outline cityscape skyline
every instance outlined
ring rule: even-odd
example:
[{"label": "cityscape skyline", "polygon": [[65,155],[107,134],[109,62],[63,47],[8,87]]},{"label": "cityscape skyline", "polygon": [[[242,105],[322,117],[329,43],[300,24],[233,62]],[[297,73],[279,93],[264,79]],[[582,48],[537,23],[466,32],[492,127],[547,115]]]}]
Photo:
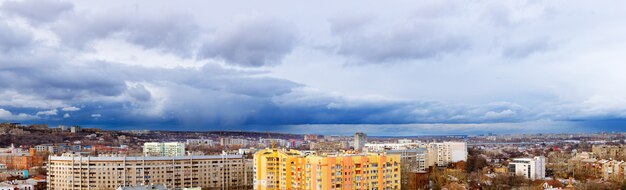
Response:
[{"label": "cityscape skyline", "polygon": [[626,189],[626,89],[620,86],[626,82],[626,26],[624,22],[626,1],[513,0],[509,1],[411,0],[381,1],[374,0],[318,1],[268,0],[259,1],[171,0],[0,0],[0,190],[202,190],[206,189],[239,190],[427,190],[479,190],[514,189],[573,190]]},{"label": "cityscape skyline", "polygon": [[245,131],[347,135],[362,132],[372,136],[397,136],[469,134],[624,132],[626,124],[626,89],[618,87],[626,81],[625,47],[622,2],[550,1],[467,2],[463,1],[409,1],[379,2],[375,1],[317,2],[270,1],[266,2],[222,1],[108,1],[104,2],[61,0],[0,0],[0,121],[30,124],[71,125],[119,130],[135,129],[197,131]]}]

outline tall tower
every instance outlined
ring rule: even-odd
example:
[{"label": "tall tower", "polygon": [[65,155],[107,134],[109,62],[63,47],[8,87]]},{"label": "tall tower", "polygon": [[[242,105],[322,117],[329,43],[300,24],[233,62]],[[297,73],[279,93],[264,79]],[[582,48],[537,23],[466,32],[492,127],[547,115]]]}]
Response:
[{"label": "tall tower", "polygon": [[367,138],[366,134],[361,132],[356,132],[354,138],[354,145],[353,145],[355,150],[361,151],[363,148],[367,140]]}]

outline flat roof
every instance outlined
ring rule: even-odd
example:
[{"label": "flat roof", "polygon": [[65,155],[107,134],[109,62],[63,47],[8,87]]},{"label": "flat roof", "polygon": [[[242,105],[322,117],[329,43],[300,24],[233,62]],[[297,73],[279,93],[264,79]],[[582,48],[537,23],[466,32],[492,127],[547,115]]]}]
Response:
[{"label": "flat roof", "polygon": [[72,159],[75,161],[121,161],[139,161],[143,160],[147,161],[154,160],[184,160],[199,159],[197,160],[206,159],[232,159],[243,158],[243,155],[209,155],[207,156],[185,156],[163,157],[155,157],[151,156],[141,157],[130,157],[110,156],[112,157],[104,156],[91,157],[89,156],[51,156],[49,161],[72,161]]}]

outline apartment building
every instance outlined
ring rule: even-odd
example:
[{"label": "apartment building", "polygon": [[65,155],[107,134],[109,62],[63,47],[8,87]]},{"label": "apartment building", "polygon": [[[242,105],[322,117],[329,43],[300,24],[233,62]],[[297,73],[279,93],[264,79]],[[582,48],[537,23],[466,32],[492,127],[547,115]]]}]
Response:
[{"label": "apartment building", "polygon": [[254,157],[254,189],[262,190],[287,189],[366,189],[370,190],[375,189],[381,190],[386,189],[401,189],[400,155],[387,155],[382,153],[376,154],[326,154],[322,155],[308,154],[293,150],[265,149],[256,153]]},{"label": "apartment building", "polygon": [[170,157],[134,157],[112,156],[85,157],[73,155],[50,156],[48,163],[48,189],[63,190],[79,190],[88,189],[111,190],[121,187],[134,186],[144,184],[160,184],[172,188],[190,188],[194,187],[228,189],[250,189],[252,182],[249,177],[252,169],[251,163],[246,161],[241,155],[186,156]]},{"label": "apartment building", "polygon": [[401,181],[402,189],[409,189],[410,178],[410,174],[418,172],[424,172],[428,171],[427,160],[427,150],[424,148],[419,148],[415,149],[402,149],[390,150],[384,151],[389,155],[400,155],[401,163]]},{"label": "apartment building", "polygon": [[619,160],[611,160],[601,159],[599,160],[594,157],[587,158],[585,157],[578,157],[578,156],[569,160],[570,166],[574,168],[574,172],[579,175],[583,176],[590,179],[602,179],[608,181],[612,180],[619,181],[626,179],[626,162]]},{"label": "apartment building", "polygon": [[596,155],[598,158],[605,159],[610,159],[619,160],[626,159],[626,146],[624,145],[593,145],[592,148],[592,153]]},{"label": "apartment building", "polygon": [[211,139],[187,139],[186,142],[187,145],[194,146],[212,146],[214,145],[214,141]]},{"label": "apartment building", "polygon": [[354,150],[359,150],[359,151],[363,149],[365,144],[366,142],[367,144],[367,135],[365,133],[361,133],[357,132],[354,136],[354,145],[353,143]]},{"label": "apartment building", "polygon": [[379,152],[387,150],[400,150],[415,149],[428,146],[424,143],[404,142],[406,143],[368,143],[364,144],[364,149],[370,152]]},{"label": "apartment building", "polygon": [[313,142],[309,143],[309,148],[312,150],[326,151],[330,151],[347,150],[349,147],[348,142],[344,141],[327,141],[325,142]]},{"label": "apartment building", "polygon": [[250,141],[246,139],[236,138],[220,138],[220,145],[223,146],[240,146],[245,147],[249,145],[250,143]]},{"label": "apartment building", "polygon": [[45,157],[38,153],[35,148],[30,148],[28,152],[29,153],[25,153],[20,150],[13,148],[12,153],[0,153],[0,164],[4,164],[6,167],[6,169],[13,170],[25,170],[29,169],[33,167],[38,167],[43,165]]},{"label": "apartment building", "polygon": [[426,171],[427,168],[431,166],[438,166],[443,167],[451,163],[467,160],[467,146],[466,142],[442,142],[428,143],[414,142],[410,140],[399,140],[399,143],[384,143],[378,144],[370,143],[363,145],[368,152],[391,152],[395,152],[399,150],[414,150],[415,152],[419,152],[415,158],[419,160],[420,163],[419,168],[414,168],[415,171]]},{"label": "apartment building", "polygon": [[437,166],[442,167],[446,166],[450,163],[462,161],[467,161],[467,146],[466,142],[442,142],[440,143],[432,143],[428,144],[429,159],[428,157],[429,166]]},{"label": "apartment building", "polygon": [[185,144],[180,142],[146,142],[148,143],[144,143],[143,151],[145,156],[184,156],[185,154]]},{"label": "apartment building", "polygon": [[535,180],[540,179],[545,179],[545,156],[539,156],[532,158],[516,158],[512,159],[509,163],[509,172],[513,175],[519,176],[523,176],[529,179]]}]

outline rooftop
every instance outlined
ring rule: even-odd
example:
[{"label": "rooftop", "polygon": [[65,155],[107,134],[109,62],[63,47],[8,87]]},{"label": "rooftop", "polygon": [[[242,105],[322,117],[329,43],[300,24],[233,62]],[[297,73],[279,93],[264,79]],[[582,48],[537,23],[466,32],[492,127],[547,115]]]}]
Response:
[{"label": "rooftop", "polygon": [[75,161],[87,160],[92,161],[122,161],[127,160],[125,161],[142,160],[179,160],[202,159],[233,159],[242,158],[242,155],[209,155],[197,156],[193,155],[191,156],[185,156],[163,157],[136,157],[114,156],[100,156],[96,157],[84,156],[51,156],[49,160],[60,161],[71,161],[72,159]]}]

